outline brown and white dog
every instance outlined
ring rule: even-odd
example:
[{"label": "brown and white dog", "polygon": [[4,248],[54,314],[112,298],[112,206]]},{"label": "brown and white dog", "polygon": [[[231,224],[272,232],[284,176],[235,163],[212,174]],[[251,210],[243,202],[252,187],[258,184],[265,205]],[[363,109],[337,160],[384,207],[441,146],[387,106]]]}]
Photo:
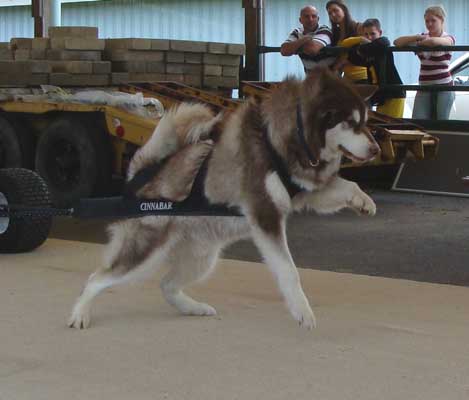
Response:
[{"label": "brown and white dog", "polygon": [[[213,270],[220,252],[228,244],[242,238],[251,237],[274,275],[291,314],[303,327],[310,328],[315,327],[315,318],[301,286],[299,276],[288,247],[285,228],[287,216],[293,211],[310,208],[321,214],[333,213],[344,208],[350,208],[361,214],[375,215],[376,207],[372,199],[355,184],[339,177],[338,173],[343,155],[357,162],[372,160],[379,152],[379,147],[367,129],[367,108],[362,98],[373,95],[369,87],[364,87],[365,95],[360,95],[355,88],[324,70],[318,68],[304,81],[287,79],[262,102],[248,101],[224,119],[221,133],[214,142],[206,137],[214,126],[220,125],[221,115],[215,116],[206,106],[185,104],[169,112],[162,119],[149,142],[138,151],[129,167],[129,180],[140,169],[152,162],[157,161],[190,146],[197,146],[196,156],[202,159],[211,151],[202,191],[210,203],[237,207],[245,217],[164,217],[150,216],[118,222],[110,227],[111,239],[108,245],[106,264],[91,275],[82,293],[75,303],[68,325],[80,329],[89,327],[91,302],[103,289],[132,280],[156,269],[163,264],[170,266],[169,273],[162,279],[161,288],[165,299],[184,315],[213,315],[217,312],[210,305],[196,301],[182,291],[185,287],[206,277]],[[167,171],[166,179],[171,180],[171,172]]]}]

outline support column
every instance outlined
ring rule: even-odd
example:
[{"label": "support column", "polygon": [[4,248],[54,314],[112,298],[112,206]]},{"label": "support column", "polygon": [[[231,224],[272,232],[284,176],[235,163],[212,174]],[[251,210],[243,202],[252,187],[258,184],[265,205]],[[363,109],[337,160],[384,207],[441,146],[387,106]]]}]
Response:
[{"label": "support column", "polygon": [[264,19],[264,0],[242,0],[243,7],[245,10],[245,41],[246,49],[245,64],[241,80],[259,81],[264,80],[264,54],[259,54],[259,46],[263,46],[265,41],[264,28],[265,24]]},{"label": "support column", "polygon": [[34,37],[44,37],[44,5],[43,0],[32,0],[32,16],[34,20]]}]

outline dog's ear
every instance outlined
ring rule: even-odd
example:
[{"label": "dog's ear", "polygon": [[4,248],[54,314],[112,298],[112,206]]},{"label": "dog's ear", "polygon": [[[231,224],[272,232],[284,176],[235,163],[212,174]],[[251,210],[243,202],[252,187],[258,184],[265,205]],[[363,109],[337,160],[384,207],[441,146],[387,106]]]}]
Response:
[{"label": "dog's ear", "polygon": [[376,92],[378,90],[378,86],[376,85],[371,85],[367,84],[361,85],[363,84],[358,84],[354,86],[355,89],[363,100],[366,101],[370,99]]}]

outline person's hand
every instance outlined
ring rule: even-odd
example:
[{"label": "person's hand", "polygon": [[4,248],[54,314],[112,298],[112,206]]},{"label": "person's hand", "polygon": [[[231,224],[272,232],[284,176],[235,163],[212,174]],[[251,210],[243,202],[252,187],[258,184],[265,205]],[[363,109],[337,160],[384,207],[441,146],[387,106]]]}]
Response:
[{"label": "person's hand", "polygon": [[418,45],[425,46],[433,46],[434,44],[434,42],[432,38],[426,38],[422,40],[417,42]]},{"label": "person's hand", "polygon": [[361,44],[366,44],[371,43],[371,40],[368,39],[364,37],[361,37],[360,45]]},{"label": "person's hand", "polygon": [[423,45],[422,42],[429,39],[427,39],[427,36],[423,35],[416,35],[415,38],[416,43],[419,45]]}]

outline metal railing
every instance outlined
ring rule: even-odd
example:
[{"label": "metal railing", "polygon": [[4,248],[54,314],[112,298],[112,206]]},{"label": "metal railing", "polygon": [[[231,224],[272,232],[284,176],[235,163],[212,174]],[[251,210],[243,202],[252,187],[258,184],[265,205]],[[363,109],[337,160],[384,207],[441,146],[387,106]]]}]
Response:
[{"label": "metal railing", "polygon": [[[397,52],[409,52],[413,53],[424,52],[449,51],[453,52],[460,51],[469,51],[469,46],[463,45],[461,46],[437,46],[433,47],[421,46],[410,46],[400,47],[390,46],[380,61],[380,75],[378,78],[378,83],[379,89],[385,91],[391,89],[399,88],[405,90],[414,90],[424,92],[430,92],[431,116],[430,120],[434,122],[437,120],[437,98],[438,92],[469,92],[469,86],[455,85],[416,85],[394,84],[388,84],[386,81],[386,60],[387,54]],[[338,56],[344,53],[348,53],[353,48],[337,47],[326,47],[321,50],[325,55]],[[258,46],[259,54],[280,52],[280,47]],[[469,118],[469,109],[468,116]]]}]

